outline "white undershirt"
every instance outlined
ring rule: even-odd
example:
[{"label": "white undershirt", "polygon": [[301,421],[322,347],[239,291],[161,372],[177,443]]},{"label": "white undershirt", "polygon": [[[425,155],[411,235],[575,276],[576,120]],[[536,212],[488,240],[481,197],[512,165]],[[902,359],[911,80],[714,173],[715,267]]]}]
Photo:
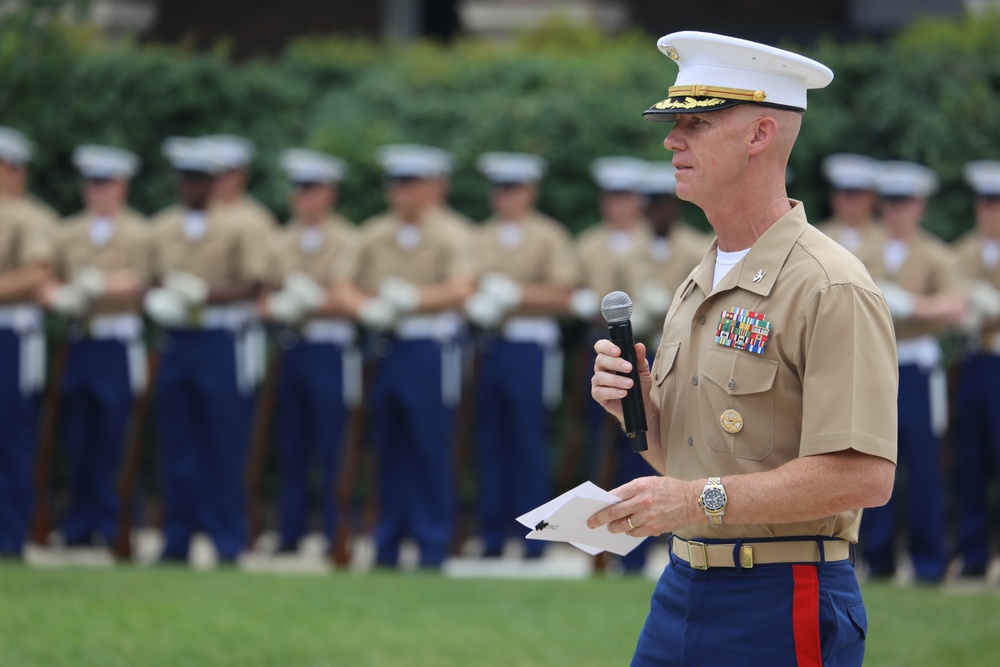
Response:
[{"label": "white undershirt", "polygon": [[498,238],[502,246],[506,248],[514,248],[520,245],[524,236],[523,226],[519,222],[505,221],[500,223],[498,233]]},{"label": "white undershirt", "polygon": [[841,229],[840,238],[840,244],[845,248],[853,253],[856,253],[861,244],[862,239],[860,231],[853,227],[845,227]]},{"label": "white undershirt", "polygon": [[613,255],[620,256],[626,253],[631,249],[633,241],[633,235],[631,231],[621,230],[612,230],[608,240],[608,247]]},{"label": "white undershirt", "polygon": [[412,224],[404,224],[397,230],[397,243],[400,248],[409,250],[415,248],[420,244],[422,235],[420,228]]},{"label": "white undershirt", "polygon": [[887,241],[883,250],[883,258],[886,271],[890,274],[897,274],[904,263],[908,255],[909,250],[908,243],[905,241],[892,239]]},{"label": "white undershirt", "polygon": [[302,251],[308,253],[314,253],[322,247],[323,243],[323,232],[318,226],[310,225],[303,228],[300,233],[299,240],[299,246]]},{"label": "white undershirt", "polygon": [[207,227],[207,222],[203,213],[199,211],[188,211],[186,216],[183,222],[183,226],[185,237],[188,241],[195,241],[199,240],[205,235]]},{"label": "white undershirt", "polygon": [[981,250],[982,261],[985,267],[990,268],[995,267],[1000,260],[1000,243],[992,239],[984,239],[982,243]]},{"label": "white undershirt", "polygon": [[103,246],[109,242],[114,233],[114,225],[111,220],[105,217],[99,217],[92,219],[90,227],[90,237],[94,246]]},{"label": "white undershirt", "polygon": [[659,263],[666,263],[670,258],[672,251],[670,241],[664,237],[657,237],[651,242],[649,249],[649,254],[652,259]]},{"label": "white undershirt", "polygon": [[750,248],[738,251],[729,252],[718,250],[715,265],[713,281],[713,290],[734,266],[740,262],[749,252]]}]

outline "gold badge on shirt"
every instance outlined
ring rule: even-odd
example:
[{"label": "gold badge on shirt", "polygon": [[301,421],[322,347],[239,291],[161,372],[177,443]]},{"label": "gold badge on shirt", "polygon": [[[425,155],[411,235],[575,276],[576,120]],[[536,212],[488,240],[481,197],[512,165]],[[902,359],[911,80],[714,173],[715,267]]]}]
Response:
[{"label": "gold badge on shirt", "polygon": [[735,434],[741,431],[744,424],[744,420],[741,413],[734,409],[727,409],[720,415],[720,424],[724,431],[731,434]]}]

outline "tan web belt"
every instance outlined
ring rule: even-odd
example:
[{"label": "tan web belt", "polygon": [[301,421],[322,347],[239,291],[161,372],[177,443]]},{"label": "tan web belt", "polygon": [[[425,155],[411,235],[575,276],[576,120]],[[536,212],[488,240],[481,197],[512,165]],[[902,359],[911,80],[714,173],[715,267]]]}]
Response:
[{"label": "tan web belt", "polygon": [[684,540],[675,536],[671,539],[671,549],[674,555],[695,569],[704,570],[711,568],[751,568],[757,565],[787,563],[816,563],[844,561],[850,558],[850,543],[843,540],[816,540],[727,543],[711,544],[701,542]]}]

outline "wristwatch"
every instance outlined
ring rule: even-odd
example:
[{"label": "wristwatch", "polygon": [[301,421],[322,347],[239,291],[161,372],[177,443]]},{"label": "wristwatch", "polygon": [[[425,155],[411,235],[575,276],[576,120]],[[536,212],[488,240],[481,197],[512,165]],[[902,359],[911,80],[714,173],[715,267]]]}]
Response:
[{"label": "wristwatch", "polygon": [[704,511],[711,524],[719,525],[723,523],[723,517],[728,498],[725,490],[721,482],[721,477],[710,477],[704,487],[702,492],[697,501]]}]

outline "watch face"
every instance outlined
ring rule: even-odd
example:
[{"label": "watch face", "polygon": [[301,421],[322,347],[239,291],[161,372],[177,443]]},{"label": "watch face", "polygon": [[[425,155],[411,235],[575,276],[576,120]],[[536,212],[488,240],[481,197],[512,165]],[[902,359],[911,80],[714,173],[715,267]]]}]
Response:
[{"label": "watch face", "polygon": [[713,512],[721,510],[725,506],[726,498],[725,492],[720,488],[709,488],[704,491],[703,496],[703,504],[705,509]]}]

